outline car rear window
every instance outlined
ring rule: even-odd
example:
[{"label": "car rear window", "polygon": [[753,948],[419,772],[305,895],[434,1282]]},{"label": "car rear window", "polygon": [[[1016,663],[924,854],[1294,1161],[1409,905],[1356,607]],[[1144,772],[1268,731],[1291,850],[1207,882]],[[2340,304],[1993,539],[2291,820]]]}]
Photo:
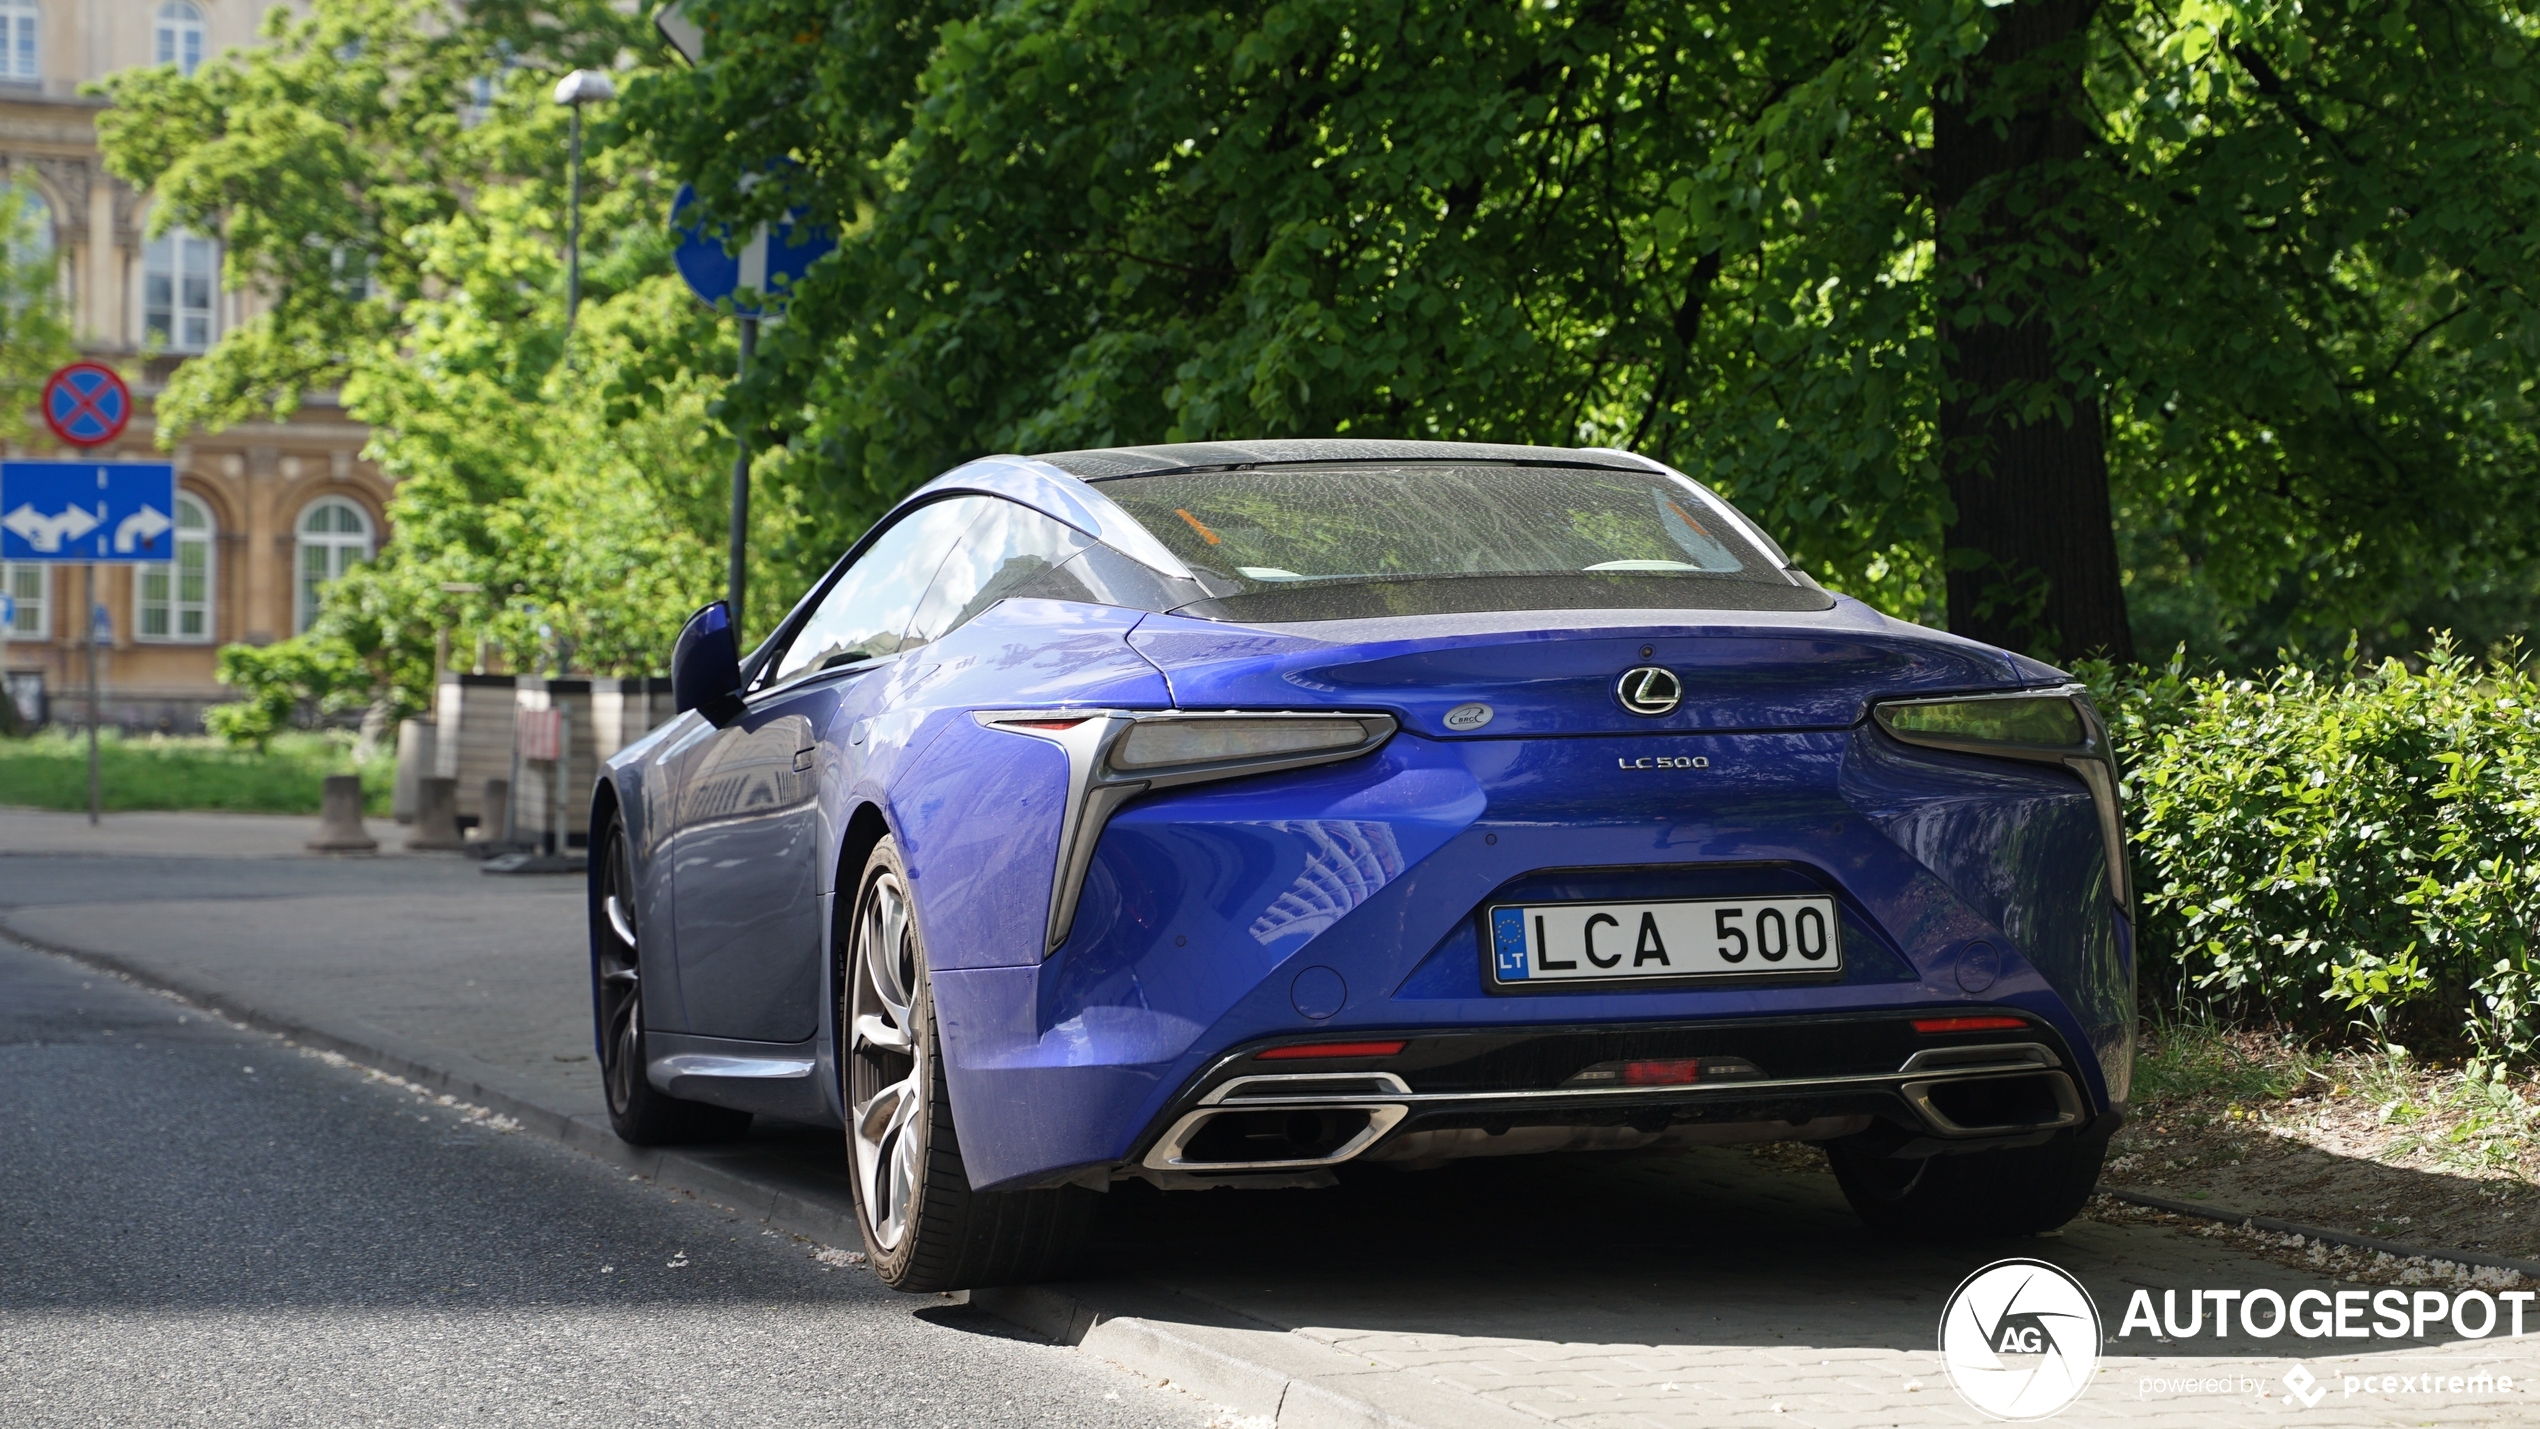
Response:
[{"label": "car rear window", "polygon": [[1721,503],[1693,483],[1666,474],[1599,468],[1471,464],[1293,465],[1106,479],[1099,487],[1200,575],[1215,599],[1189,613],[1272,621],[1528,609],[1637,608],[1813,610],[1832,604],[1821,589],[1785,574],[1777,560],[1749,540]]}]

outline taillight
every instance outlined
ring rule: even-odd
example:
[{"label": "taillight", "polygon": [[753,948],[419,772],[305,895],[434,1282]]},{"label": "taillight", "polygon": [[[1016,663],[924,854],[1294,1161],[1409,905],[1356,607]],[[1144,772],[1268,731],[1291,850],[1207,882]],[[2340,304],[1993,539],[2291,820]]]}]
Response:
[{"label": "taillight", "polygon": [[2029,1025],[2024,1019],[2012,1016],[1976,1015],[1923,1019],[1915,1019],[1912,1024],[1916,1032],[1927,1035],[1982,1031],[2009,1030],[2023,1030]]},{"label": "taillight", "polygon": [[1404,1040],[1340,1042],[1292,1045],[1268,1049],[1256,1054],[1256,1060],[1284,1060],[1329,1059],[1390,1056],[1399,1053],[1408,1043]]}]

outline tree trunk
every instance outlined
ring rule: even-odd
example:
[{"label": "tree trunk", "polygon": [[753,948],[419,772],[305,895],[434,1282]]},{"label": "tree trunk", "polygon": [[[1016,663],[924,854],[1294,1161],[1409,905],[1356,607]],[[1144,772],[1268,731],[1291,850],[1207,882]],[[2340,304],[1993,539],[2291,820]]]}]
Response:
[{"label": "tree trunk", "polygon": [[2069,659],[2093,654],[2134,658],[2114,542],[2100,412],[2063,371],[2043,304],[2049,292],[2087,280],[2087,234],[2057,214],[2090,137],[2078,114],[2085,34],[2096,0],[2023,0],[1995,11],[1996,29],[1985,49],[1966,64],[1964,92],[1936,98],[1931,175],[1940,239],[1939,332],[1943,342],[1942,471],[1957,512],[1946,533],[1948,623],[1952,631],[1997,645]]}]

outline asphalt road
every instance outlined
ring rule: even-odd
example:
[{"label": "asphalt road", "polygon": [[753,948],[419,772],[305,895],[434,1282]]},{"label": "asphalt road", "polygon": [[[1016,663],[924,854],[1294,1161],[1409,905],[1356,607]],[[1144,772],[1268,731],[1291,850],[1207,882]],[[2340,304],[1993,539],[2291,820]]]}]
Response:
[{"label": "asphalt road", "polygon": [[[277,836],[224,815],[166,815],[137,832],[119,815],[97,837],[0,809],[0,1429],[26,1424],[849,1423],[1207,1423],[1214,1406],[1144,1385],[1174,1377],[1266,1417],[1356,1404],[1427,1426],[1961,1425],[1973,1422],[1933,1351],[1941,1301],[1968,1272],[1996,1256],[2044,1257],[2082,1278],[2111,1326],[2133,1296],[2204,1287],[2334,1288],[2325,1274],[2247,1256],[2208,1236],[2082,1219],[2052,1239],[1946,1246],[1894,1245],[1866,1233],[1822,1170],[1738,1151],[1473,1161],[1412,1175],[1369,1166],[1324,1191],[1160,1193],[1135,1183],[1113,1188],[1089,1279],[994,1303],[1017,1323],[1062,1327],[1089,1308],[1107,1317],[1079,1351],[1054,1351],[962,1306],[900,1299],[755,1220],[781,1194],[799,1228],[843,1221],[837,1133],[771,1125],[730,1146],[680,1152],[677,1174],[763,1207],[742,1221],[626,1177],[598,1126],[579,880],[486,878],[460,859],[330,860],[253,855]],[[2234,1423],[2279,1413],[2309,1424],[2540,1424],[2540,1337],[2462,1339],[2447,1327],[2394,1342],[2110,1335],[2097,1386],[2060,1423]],[[502,1100],[594,1154],[504,1133],[73,964],[12,948],[11,934],[68,949]],[[2512,1374],[2513,1392],[2428,1398],[2405,1388],[2438,1372]],[[2294,1370],[2328,1383],[2384,1382],[2305,1408],[2286,1396]],[[1147,1371],[1124,1383],[1101,1356]]]},{"label": "asphalt road", "polygon": [[0,943],[0,1423],[193,1425],[486,1424],[1202,1425],[1211,1408],[1077,1353],[1041,1344],[966,1306],[890,1293],[859,1266],[824,1264],[814,1247],[391,1084],[55,957]]}]

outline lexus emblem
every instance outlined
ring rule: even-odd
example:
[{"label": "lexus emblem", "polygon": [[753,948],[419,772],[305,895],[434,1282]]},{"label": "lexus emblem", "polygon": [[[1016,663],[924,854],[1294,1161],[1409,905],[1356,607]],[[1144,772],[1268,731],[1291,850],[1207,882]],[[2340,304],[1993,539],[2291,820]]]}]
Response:
[{"label": "lexus emblem", "polygon": [[1616,694],[1624,708],[1633,714],[1652,717],[1665,715],[1677,709],[1682,697],[1682,683],[1674,673],[1662,667],[1642,666],[1626,671],[1616,685]]}]

